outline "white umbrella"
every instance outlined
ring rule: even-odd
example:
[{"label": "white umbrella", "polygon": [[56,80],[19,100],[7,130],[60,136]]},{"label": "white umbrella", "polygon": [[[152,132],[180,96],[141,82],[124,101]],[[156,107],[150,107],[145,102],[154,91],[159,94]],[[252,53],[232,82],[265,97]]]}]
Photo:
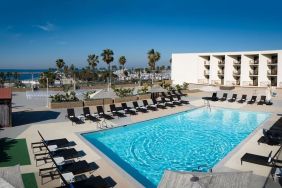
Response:
[{"label": "white umbrella", "polygon": [[219,87],[211,86],[205,86],[199,89],[202,91],[209,92],[215,92],[219,91]]}]

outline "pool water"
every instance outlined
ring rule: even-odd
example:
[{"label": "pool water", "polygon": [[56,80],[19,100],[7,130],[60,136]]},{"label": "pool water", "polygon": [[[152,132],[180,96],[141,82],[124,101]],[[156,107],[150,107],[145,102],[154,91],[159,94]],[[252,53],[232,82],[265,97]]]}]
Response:
[{"label": "pool water", "polygon": [[267,113],[250,112],[218,108],[200,108],[188,111],[168,116],[137,123],[128,126],[116,128],[109,130],[82,134],[83,137],[101,151],[133,177],[146,187],[157,187],[165,169],[181,171],[207,171],[212,168],[255,129],[271,115]]}]

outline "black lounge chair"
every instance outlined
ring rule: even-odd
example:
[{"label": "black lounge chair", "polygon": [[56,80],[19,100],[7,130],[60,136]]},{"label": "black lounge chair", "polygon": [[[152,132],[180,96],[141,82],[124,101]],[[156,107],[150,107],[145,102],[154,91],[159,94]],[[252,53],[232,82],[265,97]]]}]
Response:
[{"label": "black lounge chair", "polygon": [[242,103],[246,102],[247,96],[248,95],[243,94],[245,95],[242,95],[241,99],[238,101],[236,102],[241,103]]},{"label": "black lounge chair", "polygon": [[160,102],[159,102],[154,98],[152,98],[152,101],[155,106],[156,104],[158,108],[166,109],[166,105],[164,103]]},{"label": "black lounge chair", "polygon": [[[73,148],[69,148],[71,149],[61,149],[53,151],[50,151],[46,153],[43,153],[35,154],[36,167],[39,161],[44,161],[46,164],[46,161],[51,159],[51,157],[55,158],[56,157],[62,157],[65,159],[63,160],[68,160],[78,158],[85,156],[85,153],[82,151],[78,151]],[[41,156],[41,158],[37,158],[40,156]]]},{"label": "black lounge chair", "polygon": [[273,158],[271,157],[272,153],[272,150],[267,157],[249,153],[245,153],[244,156],[241,157],[241,166],[243,163],[243,161],[256,164],[266,166],[272,166],[274,165],[273,161],[274,162]]},{"label": "black lounge chair", "polygon": [[176,97],[175,96],[177,95],[171,92],[167,92],[168,96]]},{"label": "black lounge chair", "polygon": [[260,105],[266,104],[266,96],[262,95],[264,96],[261,96],[261,97],[257,104]]},{"label": "black lounge chair", "polygon": [[178,92],[181,96],[187,96],[187,94],[182,93],[181,89],[180,91],[179,89]]},{"label": "black lounge chair", "polygon": [[282,131],[280,130],[269,130],[263,129],[263,136],[258,140],[258,144],[262,143],[270,145],[281,145],[282,143]]},{"label": "black lounge chair", "polygon": [[58,149],[68,147],[75,146],[76,144],[75,142],[71,141],[71,142],[69,141],[65,138],[49,140],[45,140],[39,131],[38,132],[39,136],[41,137],[41,141],[39,142],[37,142],[31,143],[31,146],[34,153],[34,149],[40,149],[41,152],[42,150],[42,148],[46,148],[46,146],[56,145]]},{"label": "black lounge chair", "polygon": [[80,124],[84,123],[81,119],[75,116],[75,112],[73,108],[69,109],[67,109],[67,116],[66,116],[72,123],[73,125],[73,123]]},{"label": "black lounge chair", "polygon": [[143,103],[146,108],[151,110],[156,111],[158,107],[156,106],[158,105],[153,104],[149,104],[147,100],[143,100]]},{"label": "black lounge chair", "polygon": [[252,96],[251,99],[246,103],[250,104],[254,104],[256,102],[257,96]]},{"label": "black lounge chair", "polygon": [[168,101],[163,97],[161,97],[161,101],[164,105],[165,103],[165,106],[174,107],[176,106],[172,103],[174,102]]},{"label": "black lounge chair", "polygon": [[96,109],[97,107],[97,112],[99,116],[99,117],[109,120],[111,120],[115,118],[111,116],[112,115],[107,114],[104,112],[104,108],[101,106],[97,106]]},{"label": "black lounge chair", "polygon": [[100,176],[93,176],[89,177],[89,178],[78,181],[72,182],[66,186],[62,186],[65,188],[105,188],[114,187],[109,185],[108,185],[107,181]]},{"label": "black lounge chair", "polygon": [[133,115],[136,115],[137,113],[137,111],[133,108],[127,106],[127,103],[121,103],[122,107],[125,112],[125,113]]},{"label": "black lounge chair", "polygon": [[277,131],[277,130],[282,132],[282,117],[280,117],[270,128],[270,130]]},{"label": "black lounge chair", "polygon": [[233,94],[232,96],[233,97],[229,99],[228,102],[235,102],[237,98],[237,94]]},{"label": "black lounge chair", "polygon": [[219,100],[217,96],[217,94],[215,91],[212,95],[212,97],[202,97],[202,99],[210,101],[218,101]]},{"label": "black lounge chair", "polygon": [[169,98],[171,96],[169,95],[168,97],[168,94],[167,96],[165,92],[161,92],[162,96],[165,98]]},{"label": "black lounge chair", "polygon": [[222,101],[222,102],[227,100],[228,93],[227,95],[227,93],[223,93],[223,96],[218,100]]},{"label": "black lounge chair", "polygon": [[70,162],[60,165],[56,164],[55,160],[52,157],[51,159],[55,165],[55,167],[51,167],[47,168],[39,169],[39,174],[41,177],[41,178],[45,177],[44,175],[45,173],[55,169],[59,170],[62,174],[65,173],[71,172],[72,173],[75,175],[84,173],[88,172],[92,173],[91,172],[98,169],[99,167],[95,162],[89,163],[88,162],[84,160],[75,162]]},{"label": "black lounge chair", "polygon": [[172,96],[169,97],[170,101],[171,102],[176,105],[180,105],[179,106],[183,104],[178,100],[174,100]]},{"label": "black lounge chair", "polygon": [[148,109],[147,108],[143,106],[139,106],[137,101],[133,101],[132,103],[134,107],[137,111],[144,112],[142,113],[148,112]]},{"label": "black lounge chair", "polygon": [[101,120],[96,117],[92,115],[91,115],[89,107],[83,107],[83,111],[85,119],[88,120],[92,121],[93,122],[99,123]]},{"label": "black lounge chair", "polygon": [[126,117],[125,112],[123,110],[119,109],[116,108],[115,104],[110,104],[110,108],[111,112],[113,115],[114,116],[122,117]]},{"label": "black lounge chair", "polygon": [[178,101],[179,101],[183,104],[189,104],[189,101],[185,100],[182,100],[180,95],[177,95],[177,97]]}]

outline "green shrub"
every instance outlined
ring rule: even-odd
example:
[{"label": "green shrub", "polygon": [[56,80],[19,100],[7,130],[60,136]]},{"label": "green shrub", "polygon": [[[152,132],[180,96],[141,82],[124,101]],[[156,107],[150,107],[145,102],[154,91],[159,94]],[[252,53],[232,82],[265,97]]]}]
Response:
[{"label": "green shrub", "polygon": [[80,100],[76,97],[76,94],[73,90],[72,92],[63,94],[58,93],[58,94],[51,96],[50,95],[51,101],[52,102],[72,102]]},{"label": "green shrub", "polygon": [[88,91],[84,93],[83,92],[84,100],[90,100],[90,95],[94,94],[96,92],[94,91]]},{"label": "green shrub", "polygon": [[133,90],[135,89],[127,88],[129,89],[123,88],[113,88],[114,91],[117,96],[121,98],[128,96],[134,95],[133,94]]},{"label": "green shrub", "polygon": [[141,89],[138,89],[137,93],[140,94],[146,94],[148,91],[148,85],[146,84],[145,83]]},{"label": "green shrub", "polygon": [[187,90],[189,85],[187,82],[184,82],[182,86],[183,91],[184,90]]}]

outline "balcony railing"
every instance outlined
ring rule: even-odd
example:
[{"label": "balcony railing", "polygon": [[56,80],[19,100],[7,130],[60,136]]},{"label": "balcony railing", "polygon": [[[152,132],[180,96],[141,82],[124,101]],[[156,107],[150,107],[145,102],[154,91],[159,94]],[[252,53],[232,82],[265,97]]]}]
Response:
[{"label": "balcony railing", "polygon": [[239,71],[233,71],[233,75],[240,75],[241,72]]},{"label": "balcony railing", "polygon": [[258,76],[258,71],[249,71],[249,75],[252,76]]},{"label": "balcony railing", "polygon": [[235,65],[241,65],[241,61],[234,60],[233,63]]},{"label": "balcony railing", "polygon": [[268,70],[267,73],[268,76],[274,76],[275,75],[276,77],[277,73],[277,70]]},{"label": "balcony railing", "polygon": [[249,64],[250,62],[250,65],[258,65],[259,63],[259,61],[257,60],[250,60]]},{"label": "balcony railing", "polygon": [[224,66],[225,62],[224,60],[219,60],[221,61],[218,61],[219,66],[221,64],[222,65],[223,64]]},{"label": "balcony railing", "polygon": [[209,66],[210,65],[210,61],[204,61],[204,65]]},{"label": "balcony railing", "polygon": [[209,71],[205,70],[204,73],[204,75],[209,75]]},{"label": "balcony railing", "polygon": [[268,59],[267,64],[277,64],[278,60],[277,62],[277,59],[272,59],[274,60],[269,60]]},{"label": "balcony railing", "polygon": [[220,70],[216,73],[218,73],[218,75],[223,75],[224,73],[224,71]]}]

